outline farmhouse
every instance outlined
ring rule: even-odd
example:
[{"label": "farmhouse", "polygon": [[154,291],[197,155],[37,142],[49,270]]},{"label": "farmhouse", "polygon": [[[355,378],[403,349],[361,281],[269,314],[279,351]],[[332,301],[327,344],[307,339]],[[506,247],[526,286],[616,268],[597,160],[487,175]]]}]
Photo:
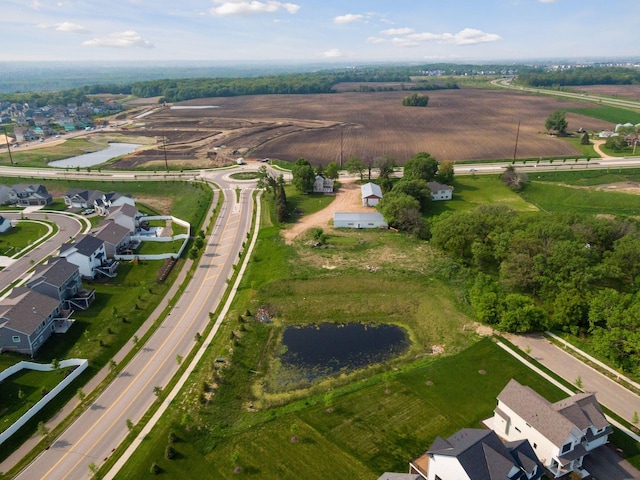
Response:
[{"label": "farmhouse", "polygon": [[330,179],[326,179],[319,174],[315,179],[313,189],[313,193],[333,193],[334,185],[334,181]]},{"label": "farmhouse", "polygon": [[26,287],[18,287],[13,289],[11,295],[0,302],[0,351],[12,351],[33,356],[53,332],[65,332],[73,321],[69,318],[72,312],[62,309],[59,301],[46,295],[37,292]]},{"label": "farmhouse", "polygon": [[386,223],[382,214],[375,212],[370,213],[356,212],[351,213],[347,212],[336,212],[334,215],[334,228],[355,228],[359,229],[368,228],[387,228],[388,224]]},{"label": "farmhouse", "polygon": [[498,396],[498,404],[494,412],[493,429],[503,438],[510,441],[529,439],[540,462],[557,478],[578,469],[584,477],[588,473],[581,469],[584,457],[592,450],[607,443],[612,430],[603,413],[594,395],[589,393],[578,394],[552,404],[530,388],[522,385],[512,379]]},{"label": "farmhouse", "polygon": [[495,432],[491,430],[466,428],[459,431],[447,439],[437,437],[432,445],[426,453],[410,463],[410,473],[420,475],[419,479],[432,480],[539,480],[544,473],[544,469],[538,460],[529,442],[525,440],[503,443]]},{"label": "farmhouse", "polygon": [[361,190],[362,204],[365,206],[369,206],[374,207],[382,198],[382,192],[380,186],[376,184],[370,182],[361,186]]},{"label": "farmhouse", "polygon": [[453,187],[435,182],[428,182],[427,184],[430,190],[431,195],[431,199],[435,201],[444,200],[451,200],[452,198]]}]

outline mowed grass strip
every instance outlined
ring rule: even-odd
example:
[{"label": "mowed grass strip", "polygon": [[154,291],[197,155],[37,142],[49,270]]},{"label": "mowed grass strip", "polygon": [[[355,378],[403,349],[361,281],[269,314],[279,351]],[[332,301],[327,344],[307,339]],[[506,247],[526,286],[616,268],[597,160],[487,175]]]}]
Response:
[{"label": "mowed grass strip", "polygon": [[633,216],[638,214],[640,210],[640,195],[615,192],[609,192],[584,188],[550,184],[534,181],[527,185],[521,193],[523,199],[535,205],[542,210],[554,212],[572,212],[588,214],[603,214]]},{"label": "mowed grass strip", "polygon": [[490,175],[474,175],[470,176],[462,176],[456,177],[452,185],[454,188],[452,201],[432,201],[428,216],[437,215],[447,211],[455,211],[470,210],[482,205],[491,204],[500,204],[508,206],[518,211],[529,211],[536,210],[536,207],[505,186],[501,181],[498,176]]}]

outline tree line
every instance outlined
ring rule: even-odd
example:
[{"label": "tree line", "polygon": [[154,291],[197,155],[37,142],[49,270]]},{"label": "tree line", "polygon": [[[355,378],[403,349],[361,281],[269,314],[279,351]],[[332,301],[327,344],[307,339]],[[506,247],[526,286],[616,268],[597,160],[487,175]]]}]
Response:
[{"label": "tree line", "polygon": [[552,87],[594,85],[602,84],[607,85],[635,85],[640,83],[640,70],[631,68],[617,67],[585,67],[583,68],[574,68],[561,71],[551,72],[533,72],[519,75],[516,83],[533,87]]},{"label": "tree line", "polygon": [[597,351],[628,371],[640,369],[640,225],[637,220],[629,218],[604,218],[572,213],[520,213],[503,206],[484,206],[472,211],[444,214],[432,220],[430,225],[431,243],[451,256],[469,272],[469,300],[479,320],[506,332],[527,332],[556,328],[576,334],[590,334]]}]

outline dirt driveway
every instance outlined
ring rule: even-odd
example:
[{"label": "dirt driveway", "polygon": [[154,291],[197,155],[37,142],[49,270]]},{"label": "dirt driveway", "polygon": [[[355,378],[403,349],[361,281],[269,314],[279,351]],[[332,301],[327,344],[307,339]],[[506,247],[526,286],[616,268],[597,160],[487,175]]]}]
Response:
[{"label": "dirt driveway", "polygon": [[340,179],[341,185],[336,194],[336,197],[332,203],[322,210],[310,215],[301,217],[298,222],[288,229],[283,232],[286,243],[291,243],[294,239],[307,230],[311,228],[327,228],[333,219],[333,214],[337,212],[371,212],[376,210],[370,207],[362,206],[360,185],[354,183],[354,179]]}]

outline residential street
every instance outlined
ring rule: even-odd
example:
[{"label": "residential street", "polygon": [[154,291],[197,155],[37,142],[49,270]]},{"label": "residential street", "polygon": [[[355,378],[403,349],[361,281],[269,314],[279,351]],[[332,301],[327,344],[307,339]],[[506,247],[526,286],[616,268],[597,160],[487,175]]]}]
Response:
[{"label": "residential street", "polygon": [[604,375],[583,363],[551,342],[540,334],[533,334],[529,335],[506,335],[507,339],[522,350],[531,349],[529,355],[538,362],[569,382],[575,383],[579,377],[582,382],[582,389],[587,392],[595,392],[599,402],[624,419],[631,422],[634,412],[640,413],[640,398]]}]

